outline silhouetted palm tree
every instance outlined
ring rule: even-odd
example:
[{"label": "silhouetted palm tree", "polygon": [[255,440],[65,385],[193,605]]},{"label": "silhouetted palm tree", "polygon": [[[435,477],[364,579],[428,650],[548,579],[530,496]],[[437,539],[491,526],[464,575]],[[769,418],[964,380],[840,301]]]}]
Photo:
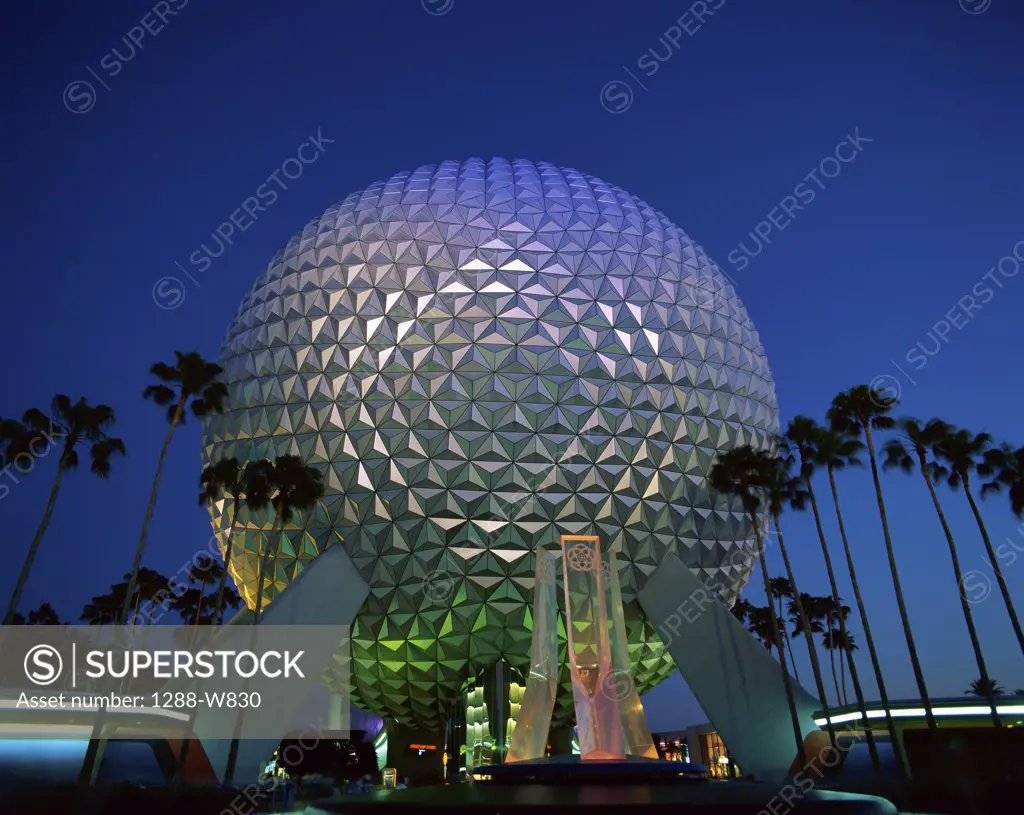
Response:
[{"label": "silhouetted palm tree", "polygon": [[[857,647],[854,636],[848,633],[844,636],[838,627],[833,627],[824,633],[822,640],[823,647],[829,650],[832,663],[832,670],[834,682],[836,677],[835,670],[835,659],[834,655],[837,650],[845,652],[849,656]],[[839,659],[841,684],[840,704],[844,705],[848,704],[845,678],[846,674],[845,667],[847,661],[841,655]],[[846,614],[841,615],[832,615],[835,620],[842,619]],[[850,608],[844,605],[842,608],[848,613]],[[836,686],[837,695],[840,691],[840,686]]]},{"label": "silhouetted palm tree", "polygon": [[[273,560],[280,548],[280,540],[284,535],[283,526],[290,521],[295,511],[312,511],[325,492],[320,471],[303,463],[297,455],[279,456],[274,462],[263,460],[249,463],[246,468],[246,500],[249,508],[258,507],[268,499],[275,511],[275,517],[265,551],[260,558],[258,573],[256,601],[252,623],[256,627],[261,623],[263,604],[263,593],[267,567]],[[239,739],[235,737],[231,742],[223,783],[225,787],[232,785],[237,757]]]},{"label": "silhouetted palm tree", "polygon": [[[183,353],[175,351],[176,362],[173,366],[160,362],[152,366],[151,372],[161,383],[145,388],[144,398],[151,399],[158,405],[167,407],[167,418],[169,426],[158,461],[157,467],[129,581],[128,596],[132,595],[148,537],[148,530],[154,511],[165,459],[175,429],[185,421],[187,407],[198,418],[223,411],[227,393],[227,386],[218,379],[223,370],[219,365],[207,361],[196,352]],[[122,620],[126,622],[130,614],[128,598],[122,612]]]},{"label": "silhouetted palm tree", "polygon": [[[737,497],[748,516],[755,539],[755,545],[761,567],[765,595],[770,607],[771,601],[770,578],[764,551],[759,514],[762,499],[758,493],[764,470],[764,456],[746,444],[719,455],[709,474],[709,486],[714,492]],[[779,653],[782,676],[801,766],[806,764],[807,758],[804,747],[804,740],[797,710],[790,676],[786,664],[779,623],[773,610],[768,615],[771,632],[771,639]]]},{"label": "silhouetted palm tree", "polygon": [[80,617],[81,621],[93,625],[105,625],[112,624],[118,621],[127,591],[127,582],[122,582],[113,586],[110,591],[105,594],[96,596],[84,607]]},{"label": "silhouetted palm tree", "polygon": [[[773,599],[777,604],[777,616],[781,619],[783,615],[783,601],[793,602],[794,590],[790,581],[783,577],[772,577],[769,582]],[[795,677],[799,684],[800,679],[791,640],[784,624],[780,629],[784,644],[788,650]]]},{"label": "silhouetted palm tree", "polygon": [[[246,492],[246,479],[247,465],[241,464],[235,457],[220,460],[204,469],[200,479],[202,490],[199,497],[200,505],[211,504],[222,499],[231,501],[231,520],[225,539],[224,568],[221,572],[215,603],[218,622],[223,622],[224,604],[227,587],[227,579],[233,555],[233,538],[238,524],[238,514]],[[248,504],[251,510],[264,508]],[[263,504],[264,507],[269,497],[265,497]]]},{"label": "silhouetted palm tree", "polygon": [[768,510],[772,518],[778,538],[779,548],[783,561],[800,628],[806,638],[816,688],[821,701],[823,714],[826,720],[826,729],[829,734],[833,748],[837,746],[834,725],[832,721],[822,676],[821,668],[807,615],[804,609],[781,526],[781,513],[786,504],[796,509],[801,509],[806,505],[807,495],[798,478],[793,478],[789,471],[789,459],[763,454],[763,468],[758,478],[758,486],[763,490]]},{"label": "silhouetted palm tree", "polygon": [[983,464],[978,467],[979,474],[987,477],[992,476],[991,480],[982,486],[982,497],[990,493],[999,493],[1004,489],[1008,489],[1012,512],[1018,517],[1024,517],[1024,447],[1013,449],[1011,445],[1005,443],[999,448],[985,451]]},{"label": "silhouetted palm tree", "polygon": [[849,541],[847,536],[839,498],[835,474],[849,467],[862,466],[858,454],[864,450],[864,444],[849,432],[836,430],[830,427],[821,427],[815,435],[815,462],[826,469],[828,476],[847,566],[857,605],[880,698],[883,707],[887,727],[901,776],[905,779],[909,777],[908,765],[889,705],[889,699],[880,661],[872,634],[866,606],[863,599]]},{"label": "silhouetted palm tree", "polygon": [[[176,599],[174,606],[187,625],[198,625],[206,607],[212,608],[214,604],[204,603],[206,599],[206,587],[211,584],[218,584],[225,570],[219,562],[210,555],[205,554],[195,560],[189,569],[188,576],[190,588],[185,591]],[[216,616],[214,613],[206,616]],[[192,584],[199,584],[195,588]]]},{"label": "silhouetted palm tree", "polygon": [[[983,477],[998,473],[995,479],[982,487],[982,493],[993,491],[992,483],[1009,486],[1012,500],[1016,490],[1024,489],[1019,482],[1015,488],[1011,476],[1016,457],[1008,453],[1004,448],[990,449],[991,437],[985,433],[973,435],[967,430],[960,430],[947,435],[936,448],[936,453],[947,465],[950,470],[947,481],[951,488],[962,487],[980,531],[989,561],[994,572],[1021,651],[1024,653],[1024,634],[984,522],[971,490],[971,474],[976,468]],[[998,462],[1000,467],[992,466]]]},{"label": "silhouetted palm tree", "polygon": [[996,680],[989,678],[980,678],[972,681],[970,686],[966,692],[966,695],[974,695],[988,699],[1004,695],[1005,691]]},{"label": "silhouetted palm tree", "polygon": [[68,623],[62,620],[50,602],[44,602],[36,609],[30,611],[26,617],[20,613],[16,613],[11,624],[18,625],[67,625]]},{"label": "silhouetted palm tree", "polygon": [[[81,443],[90,444],[91,473],[105,479],[111,471],[111,458],[116,454],[125,455],[125,447],[121,439],[109,436],[107,432],[115,421],[113,409],[105,405],[89,405],[83,397],[73,404],[68,396],[59,393],[52,401],[50,417],[34,407],[23,415],[24,432],[8,441],[4,451],[10,462],[20,455],[41,455],[37,448],[42,441],[45,449],[54,441],[63,441],[55,478],[43,516],[31,543],[18,577],[4,617],[4,623],[9,625],[16,610],[52,516],[65,472],[77,468],[79,461],[77,446]],[[13,432],[12,424],[8,422],[3,431],[5,435]]]},{"label": "silhouetted palm tree", "polygon": [[[977,665],[983,680],[987,680],[988,674],[984,657],[970,605],[963,590],[963,574],[954,537],[950,529],[934,486],[934,480],[945,475],[943,467],[932,458],[938,447],[947,441],[955,433],[951,425],[937,418],[929,420],[924,426],[916,419],[904,418],[897,423],[902,435],[886,442],[883,451],[885,455],[884,469],[898,468],[907,473],[920,472],[927,488],[948,544],[957,590]],[[1001,724],[994,700],[991,700],[991,714],[994,726],[1000,728]]]},{"label": "silhouetted palm tree", "polygon": [[[812,418],[797,415],[790,423],[785,434],[785,448],[799,464],[799,472],[811,507],[826,568],[832,600],[836,606],[841,603],[837,581],[813,486],[813,476],[819,463],[819,443],[823,431]],[[847,651],[852,682],[859,711],[866,722],[867,708],[857,668],[851,652]],[[865,727],[865,735],[874,772],[880,772],[881,766],[873,731]],[[840,641],[851,641],[844,617],[838,619]],[[845,667],[842,674],[845,682]]]},{"label": "silhouetted palm tree", "polygon": [[259,496],[264,484],[269,484],[270,503],[275,511],[275,519],[269,536],[266,551],[261,558],[258,573],[256,603],[253,624],[260,625],[263,602],[263,593],[267,567],[274,559],[280,547],[280,538],[284,536],[283,525],[291,520],[295,511],[312,510],[323,496],[324,490],[321,472],[304,464],[298,456],[286,455],[277,458],[268,469],[255,467],[251,485],[254,493]]},{"label": "silhouetted palm tree", "polygon": [[775,644],[773,625],[781,629],[784,624],[782,619],[774,615],[772,607],[751,606],[748,613],[746,623],[747,630],[758,639],[770,654]]},{"label": "silhouetted palm tree", "polygon": [[755,607],[750,602],[743,598],[739,598],[735,602],[730,611],[736,619],[742,623],[746,623],[749,613]]},{"label": "silhouetted palm tree", "polygon": [[892,580],[913,670],[929,728],[935,730],[937,726],[915,643],[903,593],[887,518],[879,474],[874,441],[874,431],[891,429],[895,422],[889,414],[898,401],[867,385],[859,385],[836,396],[827,414],[828,420],[833,429],[842,432],[863,434],[868,453]]}]

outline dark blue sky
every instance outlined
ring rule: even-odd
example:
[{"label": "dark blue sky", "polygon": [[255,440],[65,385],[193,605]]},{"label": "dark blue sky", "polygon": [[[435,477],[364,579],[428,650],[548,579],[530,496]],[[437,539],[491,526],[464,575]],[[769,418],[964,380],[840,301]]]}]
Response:
[{"label": "dark blue sky", "polygon": [[[967,318],[956,304],[1024,237],[1024,163],[1021,153],[1024,9],[1018,3],[981,0],[834,3],[707,0],[703,23],[687,3],[423,0],[377,2],[215,3],[191,0],[161,27],[149,1],[124,0],[112,6],[43,4],[4,13],[0,36],[7,160],[0,168],[4,190],[4,377],[0,416],[15,416],[61,392],[114,406],[130,453],[107,483],[80,472],[68,477],[27,594],[27,607],[51,599],[68,618],[129,568],[163,434],[163,413],[140,398],[152,363],[194,348],[212,357],[243,294],[290,235],[333,202],[391,173],[454,157],[525,157],[574,167],[623,187],[668,214],[732,274],[770,356],[784,422],[798,412],[821,416],[837,391],[882,375],[896,376],[907,414],[947,419],[1021,444],[1022,381],[1015,361],[1024,278],[994,275],[993,293]],[[926,674],[934,694],[960,694],[976,675],[941,533],[920,481],[890,474],[885,480],[897,553]],[[840,483],[892,695],[914,694],[867,472],[852,472]],[[210,535],[196,498],[200,434],[194,421],[174,439],[145,563],[170,574]],[[333,142],[202,276],[187,258],[318,130]],[[47,497],[56,461],[50,457],[0,501],[0,526],[9,567],[0,584],[6,597]],[[1024,668],[997,595],[974,606],[993,675],[1009,688],[1024,686]],[[823,594],[826,584],[810,519],[794,516],[787,530],[803,589]],[[679,727],[703,716],[676,677],[646,699],[655,728]],[[966,568],[991,575],[962,496],[943,493]],[[995,542],[1015,540],[1024,555],[1024,530],[997,499],[983,507]],[[185,280],[185,301],[171,311],[154,304],[153,283],[168,275]],[[780,206],[818,168],[814,200],[785,218]],[[761,227],[771,242],[745,265],[735,260],[773,210],[776,225]],[[863,148],[850,163],[824,162],[858,128]],[[1024,606],[1024,556],[1003,569],[1019,603]],[[934,352],[933,325],[952,324],[938,354],[907,356],[917,343]],[[875,692],[865,654],[862,673],[870,695]]]}]

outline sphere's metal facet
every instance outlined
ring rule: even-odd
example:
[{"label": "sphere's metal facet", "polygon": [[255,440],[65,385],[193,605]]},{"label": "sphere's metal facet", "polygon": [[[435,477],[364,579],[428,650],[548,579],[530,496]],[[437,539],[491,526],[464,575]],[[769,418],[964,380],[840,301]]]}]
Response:
[{"label": "sphere's metal facet", "polygon": [[[641,694],[660,682],[675,667],[635,598],[647,574],[671,551],[734,600],[753,567],[751,531],[738,504],[709,493],[706,478],[717,452],[745,443],[764,448],[778,425],[773,383],[759,339],[742,305],[716,265],[679,228],[638,199],[600,180],[548,164],[498,160],[443,163],[400,174],[349,196],[295,235],[245,297],[220,354],[230,392],[228,411],[205,422],[204,462],[235,456],[240,461],[296,453],[325,472],[326,495],[316,512],[295,515],[271,570],[264,600],[269,601],[328,545],[342,545],[372,588],[355,625],[352,650],[355,701],[382,716],[435,728],[466,679],[500,659],[528,669],[535,546],[558,548],[560,534],[596,534],[618,554],[632,669]],[[274,519],[241,508],[231,568],[245,600],[254,606],[258,552]],[[231,521],[231,502],[214,507],[213,528],[223,536]],[[571,693],[555,717],[571,716]]]}]

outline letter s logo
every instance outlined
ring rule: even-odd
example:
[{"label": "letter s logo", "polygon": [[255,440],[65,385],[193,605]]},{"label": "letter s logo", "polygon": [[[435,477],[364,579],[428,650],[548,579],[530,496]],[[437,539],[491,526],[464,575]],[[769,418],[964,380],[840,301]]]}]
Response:
[{"label": "letter s logo", "polygon": [[51,645],[44,644],[35,646],[26,653],[24,661],[25,676],[36,685],[43,686],[52,684],[61,675],[63,664],[60,653]]}]

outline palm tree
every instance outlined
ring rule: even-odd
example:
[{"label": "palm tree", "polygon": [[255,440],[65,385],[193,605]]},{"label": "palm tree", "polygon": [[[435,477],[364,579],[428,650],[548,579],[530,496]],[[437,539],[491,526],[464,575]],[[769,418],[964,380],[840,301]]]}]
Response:
[{"label": "palm tree", "polygon": [[[975,658],[982,679],[987,682],[988,674],[982,649],[970,605],[963,590],[963,574],[954,537],[950,529],[934,486],[934,480],[947,474],[942,466],[931,457],[943,444],[952,441],[954,430],[948,423],[936,418],[930,420],[924,425],[914,418],[905,418],[898,421],[898,426],[902,433],[899,437],[889,440],[884,446],[883,451],[886,457],[883,465],[885,469],[898,468],[907,473],[912,473],[916,468],[922,475],[948,544],[957,590]],[[991,711],[994,726],[1000,728],[1001,724],[994,700],[992,700]]]},{"label": "palm tree", "polygon": [[873,431],[891,429],[895,422],[889,414],[898,400],[866,385],[859,385],[835,397],[827,414],[827,418],[834,431],[863,434],[868,454],[891,574],[902,624],[915,677],[929,729],[936,730],[937,726],[920,663],[900,582],[881,486],[875,449]]},{"label": "palm tree", "polygon": [[1014,450],[1011,445],[1005,443],[999,448],[986,451],[984,455],[984,462],[978,466],[979,475],[992,476],[992,480],[982,486],[982,497],[992,492],[1001,492],[1004,488],[1008,488],[1012,511],[1018,517],[1024,517],[1024,447]]},{"label": "palm tree", "polygon": [[[258,507],[268,499],[275,511],[275,518],[268,538],[266,550],[260,558],[258,573],[256,601],[252,624],[257,627],[261,623],[264,587],[267,567],[275,557],[280,547],[279,536],[284,537],[283,525],[291,520],[295,511],[313,510],[324,493],[321,472],[305,464],[298,456],[284,455],[271,462],[264,460],[250,463],[246,469],[247,504],[251,507]],[[239,739],[235,737],[231,742],[223,783],[225,787],[232,785],[237,757]]]},{"label": "palm tree", "polygon": [[[783,600],[787,600],[792,605],[794,594],[793,584],[785,577],[772,577],[769,582],[773,598],[778,604],[777,614],[780,620],[783,616]],[[800,680],[791,640],[784,624],[780,629],[785,645],[788,649],[790,661],[793,667],[794,675],[799,684]]]},{"label": "palm tree", "polygon": [[840,706],[844,704],[836,672],[836,664],[835,653],[840,647],[840,633],[837,628],[830,628],[822,634],[822,645],[829,653],[830,657],[831,671],[838,703]]},{"label": "palm tree", "polygon": [[745,624],[750,613],[755,606],[743,598],[736,599],[736,601],[730,611],[738,621]]},{"label": "palm tree", "polygon": [[757,638],[770,654],[774,643],[773,630],[773,624],[781,629],[784,624],[782,619],[774,615],[772,607],[751,606],[746,620],[747,630]]},{"label": "palm tree", "polygon": [[154,511],[163,468],[170,443],[176,428],[184,422],[188,407],[196,418],[223,411],[227,392],[226,385],[218,379],[223,370],[219,365],[207,361],[197,352],[184,353],[175,351],[176,362],[173,366],[160,362],[152,366],[151,372],[161,383],[145,388],[144,398],[151,399],[158,405],[167,407],[167,418],[169,426],[158,461],[157,467],[129,581],[126,604],[122,610],[122,622],[126,622],[130,614],[130,601],[145,549],[149,527]]},{"label": "palm tree", "polygon": [[1005,691],[998,683],[997,681],[991,678],[982,677],[972,681],[970,686],[965,693],[967,695],[974,695],[988,699],[1004,695]]},{"label": "palm tree", "polygon": [[[744,445],[719,455],[709,474],[709,487],[718,493],[737,497],[748,516],[755,538],[755,545],[761,568],[765,595],[770,606],[771,600],[770,579],[762,539],[759,514],[762,498],[758,493],[759,481],[763,479],[764,457],[748,445]],[[796,707],[794,694],[784,654],[779,622],[773,610],[768,615],[771,632],[771,640],[779,652],[782,677],[801,766],[806,764],[804,740]]]},{"label": "palm tree", "polygon": [[[33,453],[37,442],[45,438],[48,445],[51,437],[64,440],[55,478],[42,519],[36,531],[21,569],[4,618],[4,624],[10,624],[28,580],[32,568],[52,516],[65,472],[77,468],[79,461],[77,447],[81,441],[90,444],[91,473],[105,479],[111,471],[111,458],[116,454],[125,455],[125,446],[121,439],[109,436],[107,432],[115,421],[114,411],[107,405],[89,405],[84,397],[73,403],[67,395],[59,394],[52,400],[51,411],[52,417],[35,408],[28,410],[23,417],[25,432],[7,442],[6,453],[10,461],[23,452]],[[5,435],[11,432],[12,424],[6,423]]]},{"label": "palm tree", "polygon": [[[138,610],[145,606],[146,610],[143,620],[144,625],[150,625],[156,605],[155,598],[159,596],[166,596],[169,591],[169,578],[154,570],[146,567],[141,567],[136,574],[136,581],[134,601],[129,601]],[[130,581],[131,574],[124,574],[126,584]],[[138,618],[134,622],[139,623]]]},{"label": "palm tree", "polygon": [[[847,634],[844,638],[839,631],[839,645],[846,656],[846,660],[840,660],[841,668],[841,680],[843,692],[844,704],[848,704],[846,686],[846,665],[853,663],[853,652],[859,649],[854,635],[847,630]],[[850,607],[842,606],[848,612]]]},{"label": "palm tree", "polygon": [[[797,415],[790,423],[786,431],[784,444],[788,452],[798,460],[800,474],[812,511],[829,581],[832,602],[837,606],[841,604],[838,585],[813,486],[813,476],[818,466],[818,446],[822,430],[812,418]],[[855,696],[862,719],[867,722],[867,708],[857,669],[851,651],[846,649]],[[874,772],[880,772],[881,766],[873,731],[865,727],[865,735]],[[838,620],[840,642],[853,641],[847,630],[845,618],[841,615]],[[845,683],[845,668],[843,674]]]},{"label": "palm tree", "polygon": [[18,625],[66,625],[67,623],[61,620],[59,615],[50,602],[44,602],[38,608],[33,610],[28,613],[27,617],[17,612],[11,624]]},{"label": "palm tree", "polygon": [[758,486],[763,490],[768,510],[772,518],[778,539],[779,548],[784,564],[800,628],[806,638],[812,669],[832,747],[837,747],[835,732],[830,713],[819,661],[810,626],[799,592],[781,527],[781,513],[787,502],[793,509],[803,509],[808,495],[801,485],[800,480],[791,476],[789,472],[789,459],[762,454],[763,465],[758,480]]},{"label": "palm tree", "polygon": [[814,459],[816,464],[825,468],[828,476],[847,566],[871,661],[886,721],[887,728],[902,779],[909,778],[908,766],[891,713],[888,694],[866,608],[861,592],[851,549],[846,531],[840,504],[835,473],[850,467],[862,465],[858,455],[865,447],[853,434],[828,427],[820,427],[814,437]]},{"label": "palm tree", "polygon": [[313,509],[324,493],[321,472],[304,464],[298,456],[286,455],[277,458],[266,472],[256,471],[253,478],[254,493],[261,495],[261,482],[269,481],[271,498],[270,502],[275,511],[275,518],[268,540],[267,548],[260,561],[258,573],[256,603],[253,624],[260,625],[263,601],[263,591],[267,567],[276,555],[280,547],[279,537],[283,535],[283,525],[291,520],[295,510],[305,511]]},{"label": "palm tree", "polygon": [[[822,603],[828,598],[817,597],[805,592],[801,592],[800,600],[806,616],[811,633],[821,633],[825,630],[824,626],[825,614]],[[788,607],[789,621],[793,626],[792,637],[799,637],[804,634],[800,625],[795,600],[790,600]]]},{"label": "palm tree", "polygon": [[[218,621],[223,623],[225,593],[227,588],[227,579],[233,555],[233,537],[237,527],[239,510],[246,492],[246,477],[247,465],[240,464],[236,457],[221,460],[204,468],[200,478],[202,490],[199,496],[200,505],[212,504],[218,500],[230,499],[232,507],[230,524],[226,537],[226,547],[224,555],[224,567],[219,574],[220,578],[215,603]],[[258,508],[250,505],[251,510]]]},{"label": "palm tree", "polygon": [[1014,468],[1024,464],[1024,448],[1015,454],[1004,447],[993,450],[989,449],[991,438],[986,432],[972,436],[969,430],[960,430],[946,436],[936,448],[937,455],[946,462],[950,470],[947,481],[950,487],[962,487],[980,530],[989,560],[995,575],[1020,648],[1024,654],[1024,637],[1018,617],[984,522],[971,490],[971,472],[976,469],[983,477],[997,473],[994,480],[982,486],[982,493],[997,491],[1002,486],[1008,486],[1014,511],[1019,515],[1022,509],[1020,502],[1024,496],[1024,485],[1019,471],[1014,475]]},{"label": "palm tree", "polygon": [[[830,658],[832,662],[832,671],[838,700],[841,705],[846,705],[845,676],[845,665],[843,657],[839,658],[839,673],[842,680],[842,693],[839,686],[836,682],[835,651],[846,651],[848,655],[853,649],[849,647],[853,640],[852,636],[848,632],[846,626],[841,624],[849,616],[851,609],[840,600],[837,604],[831,596],[817,598],[820,605],[820,610],[826,626],[823,636],[823,644],[830,652]],[[842,631],[847,631],[845,637]],[[847,647],[842,647],[845,642]]]},{"label": "palm tree", "polygon": [[123,582],[113,586],[109,592],[103,595],[94,596],[90,602],[84,607],[80,617],[81,621],[93,625],[106,625],[116,623],[121,613],[125,596],[127,592],[127,583]]}]

